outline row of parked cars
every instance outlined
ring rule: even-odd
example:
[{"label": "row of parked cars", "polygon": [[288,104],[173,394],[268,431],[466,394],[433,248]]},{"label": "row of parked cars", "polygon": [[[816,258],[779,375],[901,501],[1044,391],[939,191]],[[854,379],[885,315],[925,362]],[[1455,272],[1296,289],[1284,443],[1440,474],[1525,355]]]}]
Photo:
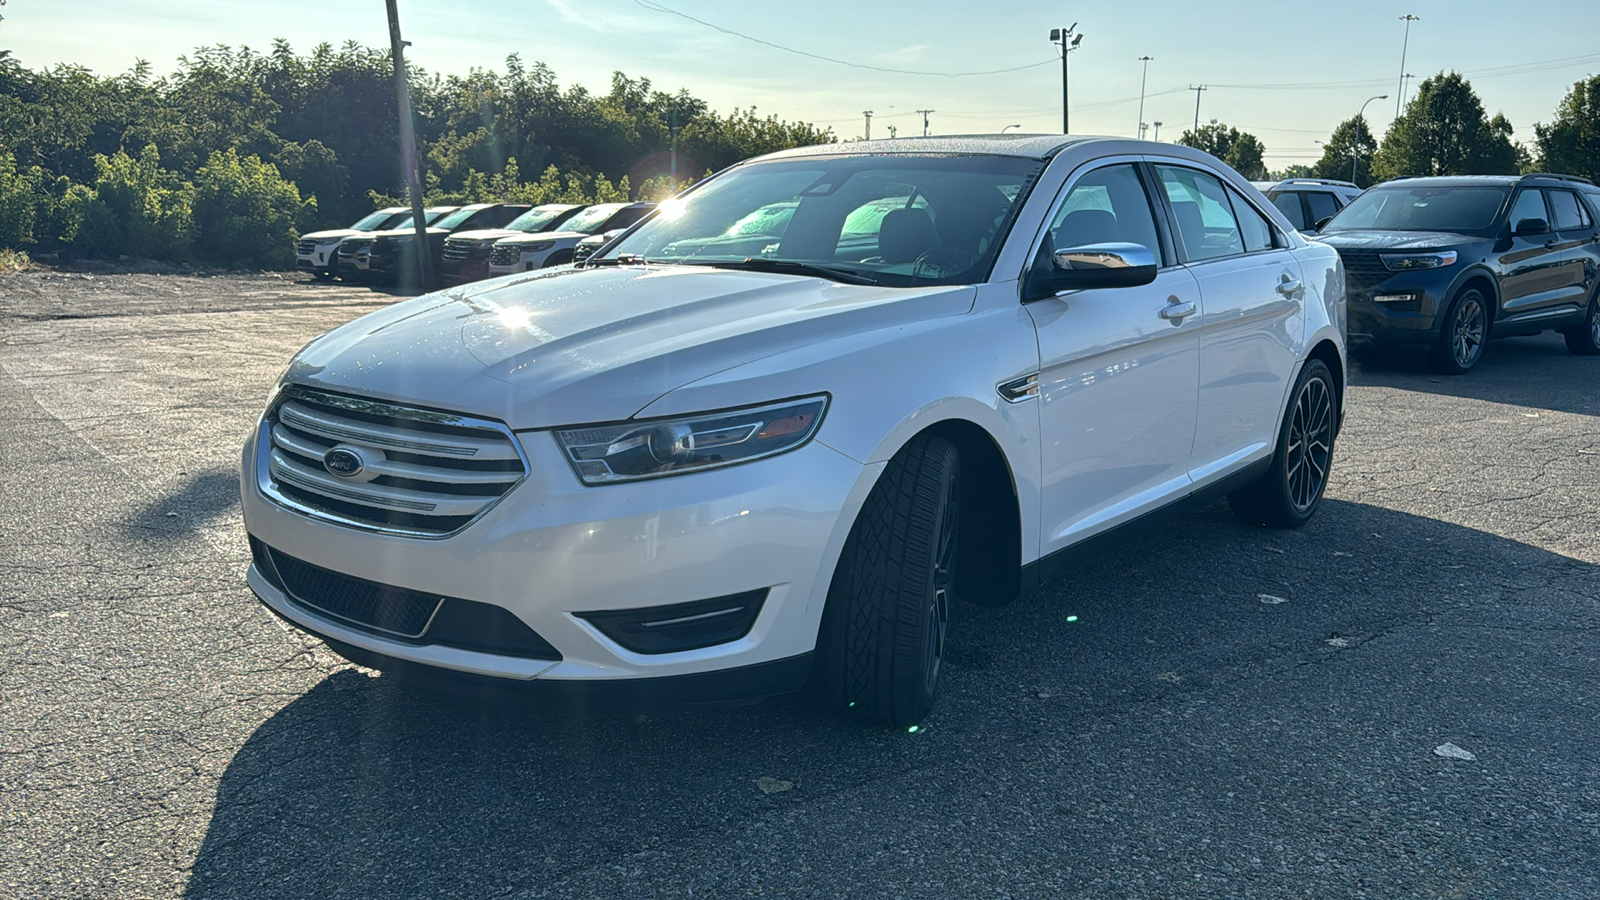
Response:
[{"label": "row of parked cars", "polygon": [[[581,205],[496,203],[427,207],[423,211],[433,272],[441,283],[452,284],[569,263],[586,255],[654,209],[652,202]],[[376,282],[397,282],[415,271],[416,233],[410,208],[392,207],[376,211],[346,228],[304,234],[297,244],[297,268],[317,277]]]}]

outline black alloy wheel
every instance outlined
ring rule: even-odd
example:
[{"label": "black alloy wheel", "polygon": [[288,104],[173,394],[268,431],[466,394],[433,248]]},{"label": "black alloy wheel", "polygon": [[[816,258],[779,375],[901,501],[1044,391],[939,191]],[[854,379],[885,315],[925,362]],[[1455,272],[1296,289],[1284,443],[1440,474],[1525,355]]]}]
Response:
[{"label": "black alloy wheel", "polygon": [[1268,471],[1250,484],[1227,495],[1230,507],[1239,519],[1252,524],[1278,528],[1297,528],[1308,522],[1320,504],[1328,483],[1338,424],[1337,395],[1331,371],[1322,360],[1313,358],[1306,362],[1296,383],[1279,430],[1278,443]]},{"label": "black alloy wheel", "polygon": [[1569,351],[1578,355],[1600,355],[1600,286],[1597,286],[1588,306],[1585,318],[1582,323],[1563,329],[1562,333]]},{"label": "black alloy wheel", "polygon": [[1464,374],[1475,366],[1481,358],[1489,329],[1488,313],[1484,297],[1477,289],[1469,289],[1461,293],[1451,305],[1438,341],[1429,358],[1433,369],[1443,374],[1456,375]]},{"label": "black alloy wheel", "polygon": [[884,725],[901,728],[917,725],[933,706],[947,651],[949,614],[959,556],[960,464],[956,446],[942,438],[925,434],[914,439],[889,462],[858,516],[843,549],[832,580],[818,638],[812,687],[826,708],[869,717]]}]

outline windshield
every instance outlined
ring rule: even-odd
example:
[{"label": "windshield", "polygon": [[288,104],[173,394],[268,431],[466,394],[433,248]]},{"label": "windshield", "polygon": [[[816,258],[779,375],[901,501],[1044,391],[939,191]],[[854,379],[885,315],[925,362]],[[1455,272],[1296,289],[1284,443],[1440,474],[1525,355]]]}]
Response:
[{"label": "windshield", "polygon": [[446,229],[452,229],[481,211],[485,207],[463,207],[453,212],[436,222],[429,222],[435,226]]},{"label": "windshield", "polygon": [[546,230],[550,224],[556,221],[573,209],[573,206],[557,205],[534,207],[507,224],[506,229],[534,233]]},{"label": "windshield", "polygon": [[1508,188],[1501,186],[1472,186],[1408,185],[1403,183],[1372,188],[1354,200],[1324,227],[1320,233],[1357,230],[1382,230],[1455,233],[1485,235],[1491,230],[1508,193]]},{"label": "windshield", "polygon": [[899,286],[970,283],[984,279],[1016,209],[1044,163],[1038,160],[997,156],[892,155],[834,156],[764,162],[737,167],[684,196],[661,204],[657,214],[609,250],[607,258],[637,255],[652,263],[725,264],[751,260],[770,270],[775,263],[817,267]]},{"label": "windshield", "polygon": [[591,234],[597,231],[619,210],[628,204],[614,203],[591,206],[583,210],[561,226],[563,231]]},{"label": "windshield", "polygon": [[378,230],[386,223],[393,219],[397,219],[397,214],[386,210],[372,213],[350,226],[352,230],[363,231],[373,231]]},{"label": "windshield", "polygon": [[[413,228],[413,216],[406,214],[401,214],[395,221],[387,226],[384,230],[401,230]],[[441,216],[451,211],[453,207],[433,208],[424,209],[424,224],[431,224]]]}]

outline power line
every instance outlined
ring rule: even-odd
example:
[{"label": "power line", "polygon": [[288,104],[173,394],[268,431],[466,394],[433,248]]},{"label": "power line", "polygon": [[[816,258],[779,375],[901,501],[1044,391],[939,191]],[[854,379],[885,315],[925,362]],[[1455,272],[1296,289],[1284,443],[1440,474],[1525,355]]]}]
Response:
[{"label": "power line", "polygon": [[808,52],[732,30],[667,7],[650,0],[633,0],[637,5],[647,10],[667,14],[681,18],[730,36],[800,56],[854,68],[896,74],[953,78],[1001,74],[1021,71],[1056,63],[1056,58],[1014,67],[992,70],[961,72],[938,72],[900,69],[864,64]]}]

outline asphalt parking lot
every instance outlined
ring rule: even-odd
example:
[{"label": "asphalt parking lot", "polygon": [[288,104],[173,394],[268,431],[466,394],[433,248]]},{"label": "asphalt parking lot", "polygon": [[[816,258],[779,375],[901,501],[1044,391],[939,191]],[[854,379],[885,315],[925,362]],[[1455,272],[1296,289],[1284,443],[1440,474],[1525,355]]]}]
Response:
[{"label": "asphalt parking lot", "polygon": [[1304,531],[1246,529],[1218,502],[1116,538],[1072,574],[1003,610],[960,608],[942,701],[920,732],[888,732],[840,722],[791,697],[746,707],[629,711],[424,693],[350,665],[262,609],[242,582],[248,553],[238,519],[238,449],[287,358],[318,332],[395,300],[379,292],[273,276],[91,275],[35,271],[0,278],[0,895],[23,897],[1260,897],[1600,897],[1600,359],[1570,357],[1557,335],[1494,342],[1476,373],[1446,380],[1401,357],[1360,358],[1327,502]]}]

